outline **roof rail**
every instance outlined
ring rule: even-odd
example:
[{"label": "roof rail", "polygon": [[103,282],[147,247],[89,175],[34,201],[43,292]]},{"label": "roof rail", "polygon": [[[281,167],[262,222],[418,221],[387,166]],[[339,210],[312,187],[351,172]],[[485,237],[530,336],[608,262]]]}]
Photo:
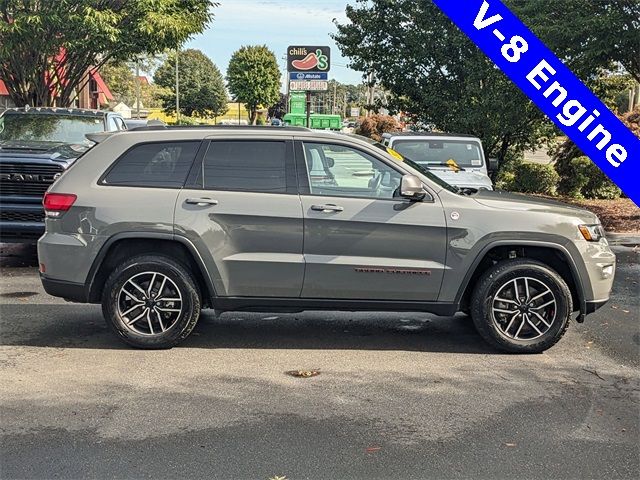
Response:
[{"label": "roof rail", "polygon": [[174,130],[210,129],[221,130],[245,130],[249,129],[260,130],[274,130],[281,131],[285,129],[288,131],[294,131],[307,132],[312,130],[304,127],[287,126],[283,127],[279,126],[267,126],[245,125],[194,125],[190,126],[186,125],[146,125],[148,126],[135,127],[127,131],[151,131]]}]

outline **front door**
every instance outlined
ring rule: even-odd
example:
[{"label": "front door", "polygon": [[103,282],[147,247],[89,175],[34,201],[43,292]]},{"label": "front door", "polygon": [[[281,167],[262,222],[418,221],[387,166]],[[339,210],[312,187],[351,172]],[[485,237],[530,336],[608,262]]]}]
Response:
[{"label": "front door", "polygon": [[269,139],[238,140],[212,140],[202,160],[202,165],[193,186],[182,190],[178,197],[175,212],[176,234],[186,236],[207,256],[205,260],[218,296],[271,297],[299,297],[304,274],[303,241],[303,219],[300,200],[295,183],[295,171],[292,142]]},{"label": "front door", "polygon": [[398,190],[403,172],[393,165],[365,151],[337,143],[305,143],[297,152],[303,152],[307,169],[308,193],[301,196],[305,222],[304,241],[304,253],[306,267],[302,298],[415,301],[437,301],[444,270],[446,246],[446,227],[443,209],[437,197],[420,202],[413,202],[398,197]]}]

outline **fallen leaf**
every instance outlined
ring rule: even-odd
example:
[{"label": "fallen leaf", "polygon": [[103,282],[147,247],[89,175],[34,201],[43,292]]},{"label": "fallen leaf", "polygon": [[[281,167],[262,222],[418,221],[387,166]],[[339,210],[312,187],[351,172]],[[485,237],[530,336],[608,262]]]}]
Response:
[{"label": "fallen leaf", "polygon": [[374,446],[366,448],[366,452],[369,453],[375,452],[380,450],[382,448],[378,446]]},{"label": "fallen leaf", "polygon": [[289,375],[300,378],[308,378],[312,377],[317,376],[320,374],[320,370],[294,370],[285,372]]},{"label": "fallen leaf", "polygon": [[628,310],[621,310],[625,313],[630,313],[630,311]]}]

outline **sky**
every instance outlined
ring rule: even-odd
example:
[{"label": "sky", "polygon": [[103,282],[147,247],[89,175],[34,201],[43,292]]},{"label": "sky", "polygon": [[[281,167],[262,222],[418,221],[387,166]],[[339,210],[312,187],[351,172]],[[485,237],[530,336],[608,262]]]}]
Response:
[{"label": "sky", "polygon": [[184,47],[199,49],[209,56],[224,75],[233,52],[245,45],[265,44],[275,53],[284,76],[286,48],[290,45],[330,45],[332,61],[330,76],[342,83],[360,84],[362,80],[362,74],[346,67],[348,60],[342,57],[330,35],[336,28],[332,21],[335,17],[341,24],[346,21],[345,8],[348,3],[355,3],[354,0],[217,0],[221,5],[214,9],[215,18],[207,30],[191,39]]}]

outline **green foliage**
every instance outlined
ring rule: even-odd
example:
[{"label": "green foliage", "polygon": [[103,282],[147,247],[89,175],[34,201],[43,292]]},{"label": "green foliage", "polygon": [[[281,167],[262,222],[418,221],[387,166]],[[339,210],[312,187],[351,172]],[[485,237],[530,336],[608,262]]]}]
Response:
[{"label": "green foliage", "polygon": [[280,100],[280,72],[275,54],[265,46],[243,46],[233,54],[228,67],[227,74],[228,88],[238,102],[244,103],[250,114],[250,124],[255,123],[258,107],[269,108]]},{"label": "green foliage", "polygon": [[559,175],[551,165],[547,165],[523,162],[515,165],[512,171],[503,173],[499,176],[495,187],[505,190],[523,193],[536,193],[548,195],[555,195],[557,192],[557,186],[559,179]]},{"label": "green foliage", "polygon": [[640,0],[596,0],[592,1],[578,0],[512,0],[507,3],[517,12],[520,17],[550,48],[553,52],[566,62],[570,69],[591,87],[598,83],[599,79],[595,74],[604,70],[615,70],[618,64],[639,83],[640,79]]},{"label": "green foliage", "polygon": [[621,197],[621,190],[607,178],[604,174],[588,157],[582,156],[571,159],[568,163],[567,173],[563,176],[560,185],[562,194],[575,198],[604,199],[613,199]]},{"label": "green foliage", "polygon": [[270,118],[274,118],[283,119],[285,114],[288,113],[287,96],[284,94],[280,93],[280,97],[277,103],[271,106],[268,110],[268,114]]},{"label": "green foliage", "polygon": [[[591,198],[612,199],[619,198],[622,194],[621,190],[612,182],[608,179],[604,173],[569,140],[565,140],[552,154],[556,171],[560,177],[558,189],[561,194],[576,198]],[[618,117],[636,136],[640,137],[640,108]]]},{"label": "green foliage", "polygon": [[[180,107],[181,112],[188,116],[194,115],[215,117],[224,115],[227,111],[228,99],[223,77],[219,70],[207,56],[199,50],[190,49],[179,52],[178,58]],[[175,113],[175,76],[176,54],[175,52],[168,56],[166,61],[159,67],[154,76],[155,83],[166,89],[166,93],[162,97],[163,107],[167,113]]]},{"label": "green foliage", "polygon": [[[126,62],[113,60],[106,63],[100,70],[100,74],[105,81],[114,97],[115,102],[122,102],[133,108],[136,100],[136,79],[131,65]],[[141,81],[139,86],[141,103],[144,108],[156,108],[161,106],[161,98],[169,93],[162,87],[153,83],[148,84]]]},{"label": "green foliage", "polygon": [[[218,5],[210,0],[147,0],[125,1],[65,0],[43,1],[2,0],[0,4],[0,76],[6,84],[13,101],[18,105],[70,105],[75,97],[77,89],[87,81],[86,71],[91,67],[98,68],[111,59],[128,60],[145,53],[154,54],[183,43],[192,35],[202,31],[212,18],[211,8]],[[57,93],[58,99],[54,98],[53,92]]]},{"label": "green foliage", "polygon": [[373,139],[377,141],[381,141],[383,133],[390,132],[397,132],[401,130],[399,123],[394,119],[396,118],[387,115],[375,114],[368,117],[364,118],[356,132],[358,134]]},{"label": "green foliage", "polygon": [[261,126],[262,126],[266,125],[266,121],[264,117],[265,116],[259,115],[256,119],[256,125]]},{"label": "green foliage", "polygon": [[[481,138],[488,156],[498,158],[504,166],[505,159],[541,145],[548,138],[555,135],[554,127],[528,98],[430,1],[398,0],[359,0],[347,8],[348,22],[337,25],[336,41],[345,56],[350,58],[352,67],[367,74],[372,73],[377,82],[390,92],[390,109],[405,111],[419,122],[431,124],[444,131],[471,133]],[[612,68],[614,60],[620,61],[631,75],[635,76],[635,62],[640,60],[637,14],[638,0],[604,0],[597,2],[586,2],[582,0],[508,0],[507,4],[583,80],[594,88],[606,69]],[[618,37],[623,39],[625,51],[621,52]],[[626,9],[632,14],[629,18],[619,14]],[[596,24],[598,35],[589,30]],[[597,18],[590,15],[597,11]]]}]

